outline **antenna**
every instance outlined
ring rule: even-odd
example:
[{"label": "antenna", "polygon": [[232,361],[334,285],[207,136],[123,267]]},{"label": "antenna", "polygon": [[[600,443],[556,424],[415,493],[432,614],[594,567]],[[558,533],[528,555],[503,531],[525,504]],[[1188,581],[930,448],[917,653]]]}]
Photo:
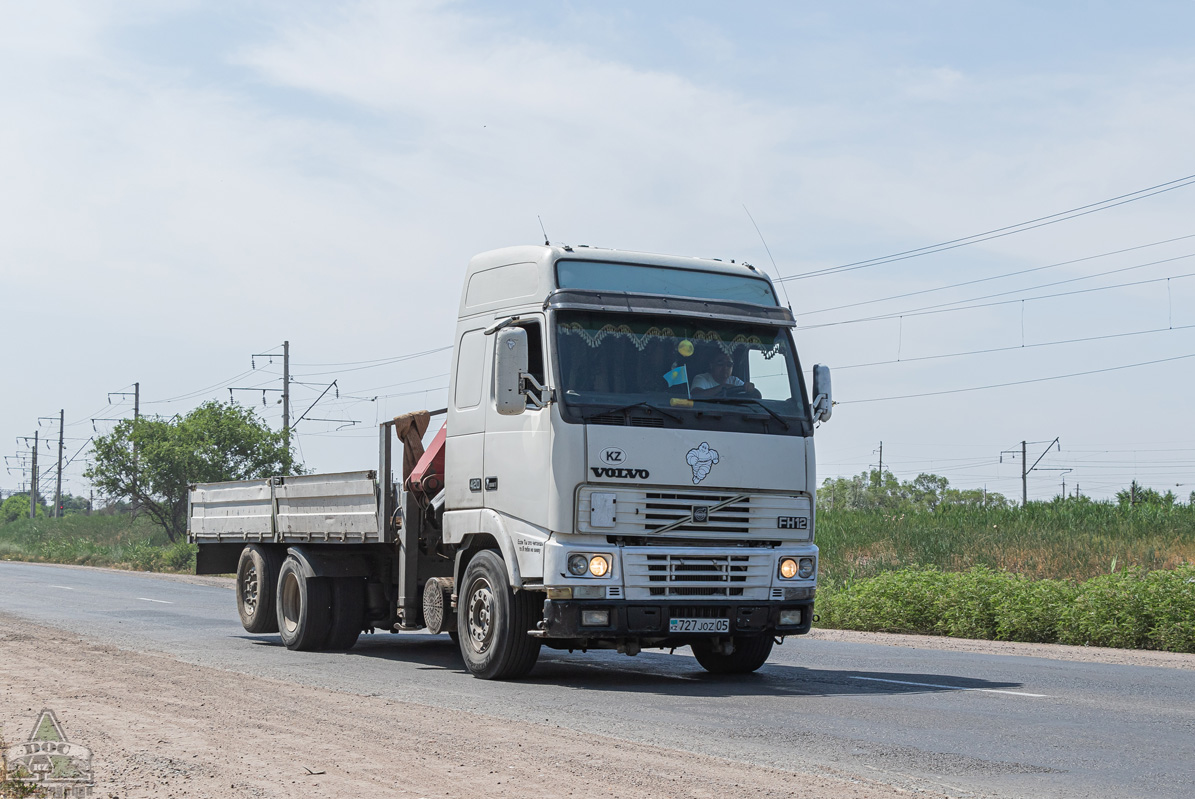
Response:
[{"label": "antenna", "polygon": [[[744,209],[757,232],[773,266],[774,271],[778,280],[780,277],[778,267],[762,233],[746,205],[742,204]],[[787,288],[783,281],[777,280],[781,285],[784,292],[786,301],[791,312],[792,309],[791,301],[787,293]]]},{"label": "antenna", "polygon": [[543,232],[545,246],[550,246],[550,241],[540,215],[537,215],[537,219],[539,222],[541,228],[541,232]]}]

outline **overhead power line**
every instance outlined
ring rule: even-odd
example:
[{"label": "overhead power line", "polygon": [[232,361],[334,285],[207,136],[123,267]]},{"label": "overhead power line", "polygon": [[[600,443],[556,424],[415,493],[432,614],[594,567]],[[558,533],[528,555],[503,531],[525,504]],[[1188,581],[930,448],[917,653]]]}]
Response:
[{"label": "overhead power line", "polygon": [[1191,354],[1078,372],[988,385],[893,396],[838,401],[834,404],[844,405],[946,395],[1038,383],[1081,376],[1104,373],[1138,367],[1195,358],[1195,352]]},{"label": "overhead power line", "polygon": [[[1030,301],[1083,294],[1182,279],[1195,276],[1195,271],[1166,277],[1142,280],[1065,292],[1060,292],[1023,298],[984,303],[975,302],[974,304],[954,307],[927,306],[921,309],[912,309],[908,311],[803,326],[797,328],[801,330],[807,330],[866,322],[922,316],[1026,302]],[[971,302],[983,297],[958,302]],[[1002,296],[1008,292],[988,296]]]},{"label": "overhead power line", "polygon": [[958,288],[1010,277],[1014,277],[1089,261],[1193,238],[1195,233],[1169,239],[1056,263],[1048,265],[994,275],[987,277],[931,288],[819,309],[799,312],[799,316],[806,316],[867,305]]},{"label": "overhead power line", "polygon": [[1061,345],[1127,337],[1195,328],[1195,324],[1121,333],[1026,344],[1013,345],[959,352],[912,357],[834,367],[836,371],[851,369],[949,358]]},{"label": "overhead power line", "polygon": [[1195,174],[1104,200],[1011,225],[923,247],[874,258],[777,278],[782,282],[858,270],[941,252],[1019,233],[1105,210],[1195,184]]}]

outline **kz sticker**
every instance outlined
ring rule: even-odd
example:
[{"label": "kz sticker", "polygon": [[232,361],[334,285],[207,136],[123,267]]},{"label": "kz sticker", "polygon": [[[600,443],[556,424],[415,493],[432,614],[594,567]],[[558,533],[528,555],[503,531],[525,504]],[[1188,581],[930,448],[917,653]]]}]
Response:
[{"label": "kz sticker", "polygon": [[700,446],[689,450],[686,456],[686,462],[691,466],[694,484],[698,484],[706,478],[713,466],[719,462],[719,455],[717,451],[710,448],[707,442],[703,442]]}]

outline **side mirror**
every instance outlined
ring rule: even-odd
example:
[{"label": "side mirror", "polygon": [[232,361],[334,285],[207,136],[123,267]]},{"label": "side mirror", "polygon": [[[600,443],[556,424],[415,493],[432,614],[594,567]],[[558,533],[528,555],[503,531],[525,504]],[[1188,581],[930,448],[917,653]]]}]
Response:
[{"label": "side mirror", "polygon": [[529,360],[527,331],[520,327],[511,326],[500,329],[496,335],[495,366],[495,383],[496,405],[498,413],[504,415],[516,415],[524,413],[526,409],[526,397],[521,389],[520,378],[528,370]]},{"label": "side mirror", "polygon": [[833,406],[831,384],[830,367],[819,364],[813,367],[813,385],[812,390],[814,397],[812,407],[813,414],[816,421],[826,422],[831,418]]}]

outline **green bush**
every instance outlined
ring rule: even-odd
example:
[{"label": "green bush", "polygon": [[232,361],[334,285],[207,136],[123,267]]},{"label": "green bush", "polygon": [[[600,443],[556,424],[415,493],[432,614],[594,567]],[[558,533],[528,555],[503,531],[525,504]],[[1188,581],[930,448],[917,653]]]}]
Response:
[{"label": "green bush", "polygon": [[826,585],[818,596],[819,626],[855,630],[945,635],[958,637],[1195,652],[1195,567],[1186,565],[1178,569],[1148,572],[1138,569],[1100,576],[1081,583],[1058,580],[1032,580],[1023,576],[977,566],[964,572],[944,572],[934,568],[915,568],[885,572],[871,578]]}]

